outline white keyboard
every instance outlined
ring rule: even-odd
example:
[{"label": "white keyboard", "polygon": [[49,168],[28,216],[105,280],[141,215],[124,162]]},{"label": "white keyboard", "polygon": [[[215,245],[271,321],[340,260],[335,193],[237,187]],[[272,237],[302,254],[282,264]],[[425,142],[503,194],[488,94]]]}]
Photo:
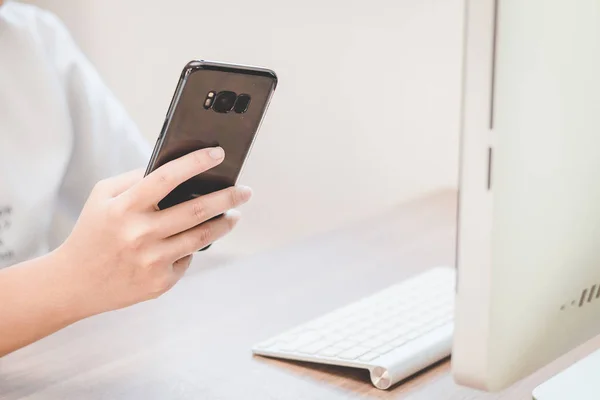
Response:
[{"label": "white keyboard", "polygon": [[450,355],[452,342],[455,274],[454,268],[438,267],[395,285],[364,299],[302,325],[253,347],[254,354],[272,357],[303,361],[368,369],[374,386],[380,389],[385,389],[438,361]]}]

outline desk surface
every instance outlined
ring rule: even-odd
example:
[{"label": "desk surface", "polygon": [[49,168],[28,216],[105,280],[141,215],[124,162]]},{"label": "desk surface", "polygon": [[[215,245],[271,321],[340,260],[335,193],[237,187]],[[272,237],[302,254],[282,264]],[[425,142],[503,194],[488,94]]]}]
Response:
[{"label": "desk surface", "polygon": [[451,379],[448,361],[442,362],[410,380],[387,391],[379,391],[370,384],[367,371],[264,359],[250,356],[251,345],[312,318],[374,292],[431,266],[453,263],[454,254],[456,201],[454,191],[435,194],[391,210],[380,217],[308,240],[280,250],[228,263],[203,262],[209,253],[198,255],[191,273],[169,293],[158,300],[88,319],[0,360],[0,398],[8,400],[25,399],[145,399],[335,399],[357,398],[486,400],[490,399],[531,399],[531,391],[535,386],[600,345],[600,341],[590,342],[503,393],[487,394],[456,386]]}]

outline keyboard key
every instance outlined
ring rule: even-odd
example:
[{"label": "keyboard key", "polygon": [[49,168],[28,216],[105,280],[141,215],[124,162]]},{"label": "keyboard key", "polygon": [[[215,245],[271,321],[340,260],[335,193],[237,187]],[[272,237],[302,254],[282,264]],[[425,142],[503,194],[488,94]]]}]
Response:
[{"label": "keyboard key", "polygon": [[337,355],[337,357],[342,359],[353,360],[369,352],[370,348],[360,346],[356,346],[356,347],[351,348]]},{"label": "keyboard key", "polygon": [[344,329],[347,325],[337,321],[334,321],[332,322],[322,329],[322,332],[326,332],[327,333],[339,331]]},{"label": "keyboard key", "polygon": [[355,325],[353,325],[347,326],[344,330],[347,334],[352,335],[365,331],[363,330],[365,329],[361,326],[357,324]]},{"label": "keyboard key", "polygon": [[378,337],[374,337],[374,338],[369,339],[361,343],[361,345],[371,348],[376,348],[385,344],[387,342]]},{"label": "keyboard key", "polygon": [[299,353],[310,354],[316,354],[321,350],[326,348],[332,345],[334,343],[333,342],[326,340],[319,340],[317,341],[312,343],[308,345],[302,347],[297,350]]},{"label": "keyboard key", "polygon": [[298,346],[297,346],[292,343],[280,343],[277,345],[277,349],[280,351],[287,352],[293,352],[297,350]]},{"label": "keyboard key", "polygon": [[385,343],[390,341],[396,338],[401,335],[394,332],[386,332],[376,337],[381,340]]},{"label": "keyboard key", "polygon": [[408,328],[409,331],[411,331],[421,326],[422,325],[420,321],[418,321],[415,319],[411,318],[406,320],[403,325]]},{"label": "keyboard key", "polygon": [[376,336],[380,334],[381,332],[381,331],[377,329],[370,328],[365,330],[364,329],[364,334],[371,336]]},{"label": "keyboard key", "polygon": [[386,344],[375,349],[374,351],[382,355],[394,350],[394,347]]},{"label": "keyboard key", "polygon": [[371,337],[364,333],[357,333],[347,337],[348,340],[356,341],[356,342],[360,343],[370,338],[368,337]]},{"label": "keyboard key", "polygon": [[403,335],[404,334],[410,330],[408,328],[400,327],[399,328],[398,326],[393,328],[388,331],[392,336],[393,334],[393,338],[396,338]]},{"label": "keyboard key", "polygon": [[299,336],[296,340],[287,343],[283,343],[280,347],[282,351],[294,351],[299,348],[303,347],[314,342],[318,340],[322,337],[319,333],[313,331],[309,331]]},{"label": "keyboard key", "polygon": [[328,335],[335,332],[339,329],[337,326],[333,325],[328,325],[323,328],[319,330],[324,336]]},{"label": "keyboard key", "polygon": [[438,319],[434,321],[430,324],[435,328],[433,329],[436,329],[446,324],[446,322],[441,319]]},{"label": "keyboard key", "polygon": [[418,337],[419,337],[419,333],[413,330],[413,331],[408,332],[404,337],[408,339],[409,341],[414,339]]},{"label": "keyboard key", "polygon": [[378,328],[384,331],[388,331],[392,330],[397,327],[397,321],[391,317],[385,317],[385,321],[382,324],[378,325]]},{"label": "keyboard key", "polygon": [[270,348],[270,350],[281,351],[287,353],[294,352],[297,350],[297,346],[295,346],[289,343],[280,343],[282,342],[278,343],[274,346]]},{"label": "keyboard key", "polygon": [[415,330],[419,337],[420,336],[424,335],[430,332],[435,329],[435,326],[432,326],[431,324],[428,324]]},{"label": "keyboard key", "polygon": [[351,348],[357,345],[358,343],[354,341],[347,340],[343,340],[335,344],[335,347],[342,348],[340,349],[346,350]]},{"label": "keyboard key", "polygon": [[285,343],[289,343],[299,339],[299,335],[297,334],[285,334],[287,335],[282,335],[282,336],[278,338],[278,341]]},{"label": "keyboard key", "polygon": [[[356,323],[355,326],[357,330],[357,333],[361,333],[364,334],[366,330],[376,325],[377,321],[370,321],[368,322],[364,322]],[[378,325],[375,329],[379,329]]]},{"label": "keyboard key", "polygon": [[338,342],[346,338],[346,336],[336,332],[332,332],[334,333],[329,333],[323,336],[324,340],[327,340],[332,342],[333,343]]},{"label": "keyboard key", "polygon": [[409,341],[408,340],[406,337],[400,337],[396,339],[395,339],[389,343],[389,345],[395,347],[395,348],[401,346]]},{"label": "keyboard key", "polygon": [[318,331],[314,331],[310,330],[298,335],[295,341],[293,342],[305,342],[307,343],[313,341],[322,337],[322,334]]},{"label": "keyboard key", "polygon": [[374,352],[372,351],[360,356],[358,360],[361,361],[368,362],[373,360],[379,357],[380,355],[380,353]]},{"label": "keyboard key", "polygon": [[332,346],[321,350],[318,354],[319,356],[330,357],[334,357],[338,355],[340,353],[344,351],[344,349],[337,347]]}]

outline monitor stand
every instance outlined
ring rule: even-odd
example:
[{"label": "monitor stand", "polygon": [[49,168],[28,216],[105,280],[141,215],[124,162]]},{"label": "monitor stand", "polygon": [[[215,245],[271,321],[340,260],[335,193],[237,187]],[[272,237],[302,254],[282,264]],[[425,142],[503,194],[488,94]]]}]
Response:
[{"label": "monitor stand", "polygon": [[588,400],[595,400],[600,399],[600,349],[586,357],[539,386],[533,392],[533,400],[563,400],[567,399]]}]

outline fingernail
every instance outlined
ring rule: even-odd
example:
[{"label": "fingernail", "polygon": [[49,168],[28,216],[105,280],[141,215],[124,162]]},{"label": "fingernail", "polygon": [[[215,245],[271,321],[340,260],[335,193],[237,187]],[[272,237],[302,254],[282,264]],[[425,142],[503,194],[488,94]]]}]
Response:
[{"label": "fingernail", "polygon": [[214,147],[216,148],[212,148],[209,152],[210,157],[216,160],[219,160],[223,158],[224,156],[224,150],[220,147]]},{"label": "fingernail", "polygon": [[241,213],[237,210],[233,209],[228,211],[227,211],[226,215],[227,213],[228,218],[232,219],[237,222],[241,217]]},{"label": "fingernail", "polygon": [[241,185],[237,187],[237,189],[241,197],[244,201],[247,201],[252,195],[252,190],[250,187]]}]

